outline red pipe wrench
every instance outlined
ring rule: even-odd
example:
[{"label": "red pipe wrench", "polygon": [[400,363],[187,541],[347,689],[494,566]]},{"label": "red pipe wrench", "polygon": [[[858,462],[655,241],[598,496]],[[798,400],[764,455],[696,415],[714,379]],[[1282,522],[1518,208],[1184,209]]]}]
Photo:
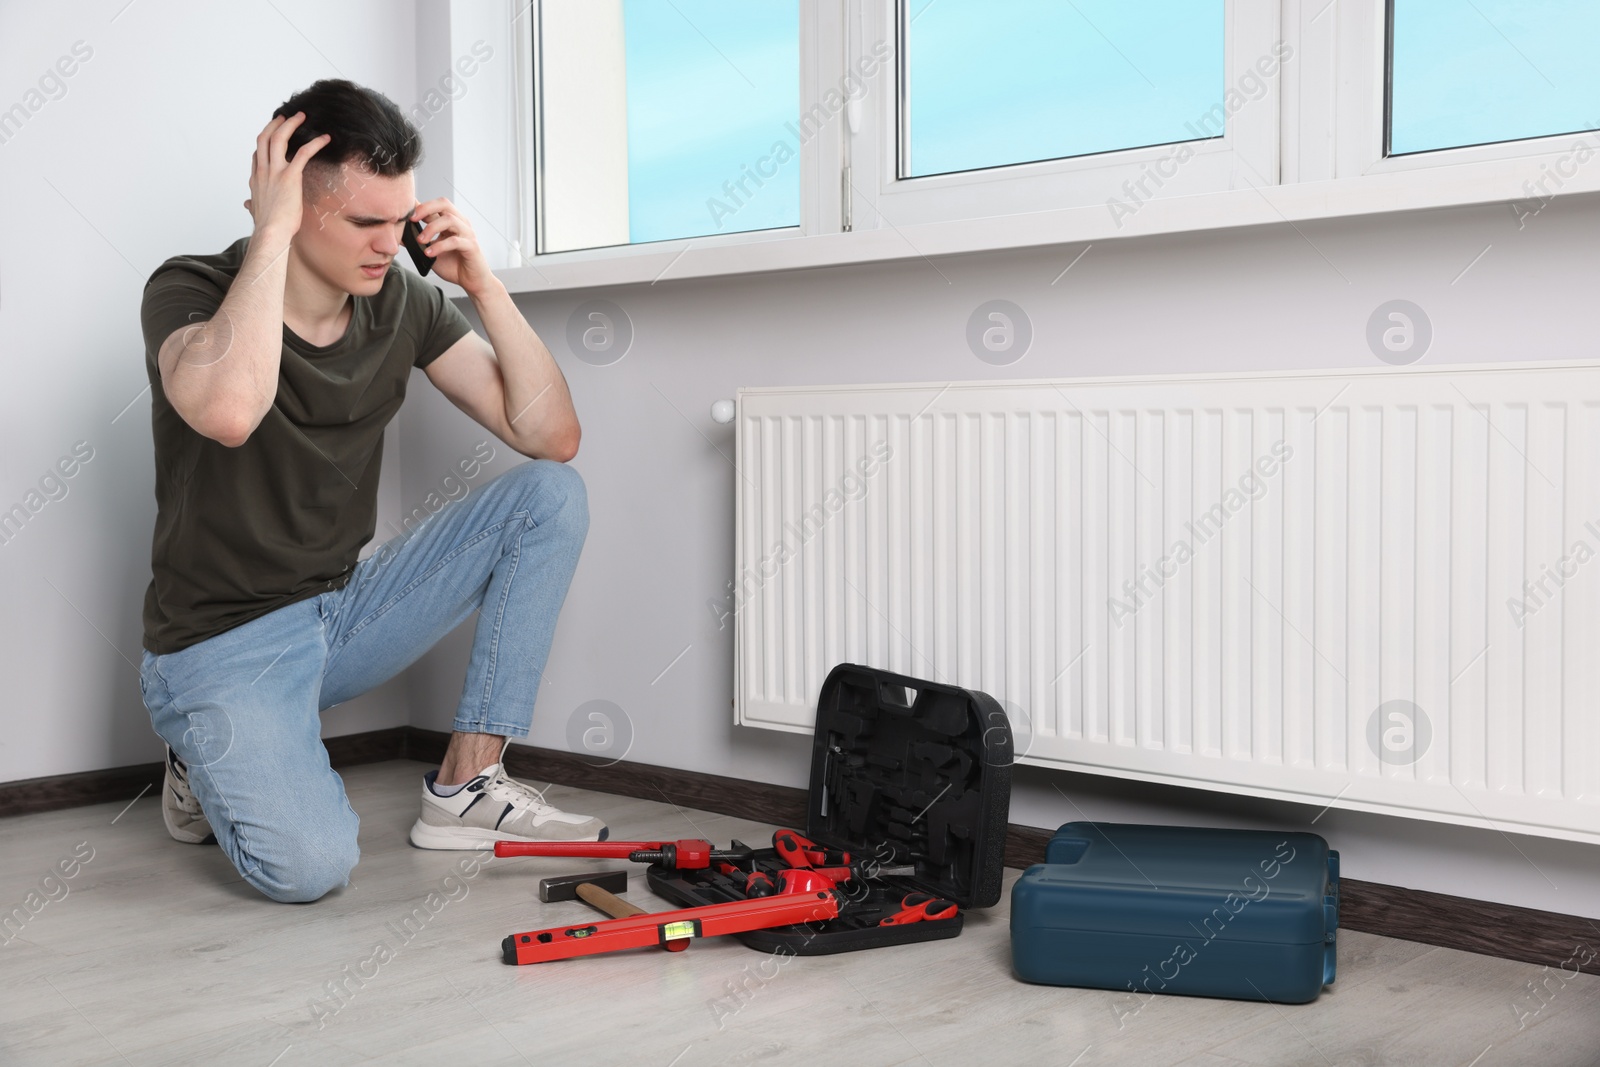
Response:
[{"label": "red pipe wrench", "polygon": [[499,841],[495,843],[494,852],[497,857],[528,856],[600,858],[619,858],[644,863],[660,863],[671,868],[685,870],[704,869],[719,861],[738,863],[748,859],[751,849],[736,842],[734,848],[717,850],[705,839],[680,839],[675,841],[536,842]]}]

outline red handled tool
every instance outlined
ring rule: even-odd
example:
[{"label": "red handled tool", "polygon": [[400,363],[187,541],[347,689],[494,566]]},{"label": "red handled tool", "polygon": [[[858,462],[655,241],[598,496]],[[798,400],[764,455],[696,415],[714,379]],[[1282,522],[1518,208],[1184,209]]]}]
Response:
[{"label": "red handled tool", "polygon": [[873,858],[853,860],[850,852],[817,844],[794,830],[781,829],[773,833],[773,845],[781,860],[792,868],[809,868],[817,870],[839,884],[854,880],[867,880],[887,870]]},{"label": "red handled tool", "polygon": [[731,878],[744,877],[743,891],[747,898],[752,898],[776,895],[780,890],[780,885],[772,876],[756,868],[747,872],[726,862],[719,862],[715,865],[720,873]]},{"label": "red handled tool", "polygon": [[759,871],[753,871],[747,876],[744,887],[744,893],[747,898],[756,898],[777,895],[781,889],[781,885],[765,872]]},{"label": "red handled tool", "polygon": [[705,869],[717,861],[743,862],[749,858],[752,850],[736,841],[730,849],[714,849],[709,841],[701,839],[680,839],[676,841],[534,842],[499,841],[495,843],[494,852],[497,857],[530,856],[599,858],[615,858],[644,863],[659,863],[670,868],[685,870]]},{"label": "red handled tool", "polygon": [[849,867],[852,858],[848,852],[819,845],[793,830],[781,829],[773,833],[773,845],[779,856],[789,867]]},{"label": "red handled tool", "polygon": [[[680,839],[676,841],[524,842],[503,841],[494,843],[496,857],[530,856],[628,859],[633,862],[658,863],[673,869],[686,870],[704,869],[718,863],[740,864],[750,861],[752,850],[741,842],[733,841],[729,849],[716,849],[705,839]],[[791,868],[830,868],[836,880],[844,880],[853,873],[850,853],[817,844],[794,830],[780,829],[773,834],[774,847],[782,861]]]},{"label": "red handled tool", "polygon": [[672,940],[715,936],[828,919],[838,916],[842,902],[831,881],[808,869],[782,871],[783,890],[777,895],[740,901],[640,915],[582,925],[551,928],[510,935],[501,942],[504,962],[520,965],[635,948],[669,944]]},{"label": "red handled tool", "polygon": [[924,893],[914,893],[906,896],[901,903],[901,910],[879,921],[884,926],[901,925],[926,920],[933,921],[949,918],[958,913],[958,907],[955,902]]}]

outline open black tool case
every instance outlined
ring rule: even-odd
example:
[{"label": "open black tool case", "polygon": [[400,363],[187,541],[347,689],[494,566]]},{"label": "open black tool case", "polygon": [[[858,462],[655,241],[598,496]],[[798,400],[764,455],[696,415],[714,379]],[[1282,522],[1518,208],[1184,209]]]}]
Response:
[{"label": "open black tool case", "polygon": [[[967,909],[991,907],[1000,900],[1013,756],[1011,727],[999,703],[988,694],[843,663],[829,672],[819,695],[812,755],[806,835],[819,845],[849,851],[853,860],[871,860],[877,871],[840,887],[849,902],[833,920],[735,934],[750,948],[800,955],[819,955],[958,936]],[[714,869],[677,870],[653,863],[647,870],[648,886],[658,895],[685,908],[745,899],[742,881]],[[961,910],[949,918],[880,927],[880,920],[900,910],[902,898],[917,891],[954,901]],[[773,847],[754,852],[752,866],[775,876],[785,866]]]}]

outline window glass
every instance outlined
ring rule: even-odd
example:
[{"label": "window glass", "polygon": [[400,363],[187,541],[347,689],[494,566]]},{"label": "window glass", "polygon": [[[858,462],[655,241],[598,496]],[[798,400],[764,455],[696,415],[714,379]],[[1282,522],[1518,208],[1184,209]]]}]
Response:
[{"label": "window glass", "polygon": [[542,252],[625,243],[637,243],[798,225],[800,204],[798,0],[544,0],[541,12],[540,57]]},{"label": "window glass", "polygon": [[1600,38],[1600,3],[1595,0],[1394,0],[1391,43],[1389,153],[1401,154],[1553,135],[1600,127],[1600,66],[1593,55]]},{"label": "window glass", "polygon": [[1224,0],[903,0],[907,95],[901,121],[907,125],[900,175],[912,177],[1068,157],[1218,136],[1224,132]]}]

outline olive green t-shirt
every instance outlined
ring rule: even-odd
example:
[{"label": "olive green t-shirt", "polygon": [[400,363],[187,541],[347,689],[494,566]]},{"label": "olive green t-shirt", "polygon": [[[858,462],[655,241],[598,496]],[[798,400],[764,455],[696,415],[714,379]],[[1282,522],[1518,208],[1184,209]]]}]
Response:
[{"label": "olive green t-shirt", "polygon": [[412,367],[425,367],[470,330],[470,323],[439,289],[393,263],[376,296],[352,296],[353,309],[345,337],[329,346],[312,346],[284,326],[277,393],[272,407],[245,443],[233,449],[194,431],[170,405],[163,391],[156,354],[171,332],[212,317],[241,266],[249,238],[242,238],[219,254],[173,257],[156,270],[145,287],[141,311],[147,373],[151,385],[157,514],[152,547],[152,578],[143,604],[144,647],[157,655],[176,652],[284,606],[343,586],[374,531],[384,428],[402,404]]}]

